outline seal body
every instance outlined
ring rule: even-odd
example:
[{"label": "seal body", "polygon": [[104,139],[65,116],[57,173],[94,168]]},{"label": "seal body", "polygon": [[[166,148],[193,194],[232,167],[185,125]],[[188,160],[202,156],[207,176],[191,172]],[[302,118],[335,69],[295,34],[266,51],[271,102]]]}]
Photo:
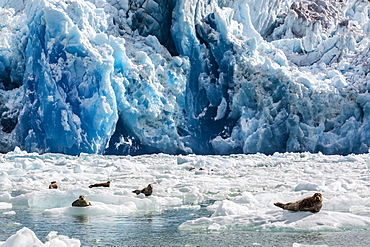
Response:
[{"label": "seal body", "polygon": [[110,187],[110,181],[106,181],[108,182],[100,183],[96,183],[89,186],[89,188],[98,187]]},{"label": "seal body", "polygon": [[146,196],[148,196],[152,195],[153,189],[153,187],[150,183],[146,188],[142,189],[141,193],[142,193]]},{"label": "seal body", "polygon": [[322,207],[322,202],[323,198],[321,193],[315,193],[313,196],[309,197],[293,202],[286,203],[286,204],[279,202],[274,203],[274,205],[281,208],[285,210],[296,211],[309,211],[313,213],[316,213],[320,211]]},{"label": "seal body", "polygon": [[57,189],[58,187],[57,183],[55,182],[57,181],[52,181],[50,185],[49,184],[49,189]]},{"label": "seal body", "polygon": [[79,207],[81,207],[92,206],[91,202],[83,195],[80,195],[79,198],[72,203],[72,206]]},{"label": "seal body", "polygon": [[153,189],[153,187],[150,183],[147,187],[141,190],[136,190],[132,191],[132,192],[137,194],[138,196],[141,192],[142,193],[146,196],[148,196],[152,195]]}]

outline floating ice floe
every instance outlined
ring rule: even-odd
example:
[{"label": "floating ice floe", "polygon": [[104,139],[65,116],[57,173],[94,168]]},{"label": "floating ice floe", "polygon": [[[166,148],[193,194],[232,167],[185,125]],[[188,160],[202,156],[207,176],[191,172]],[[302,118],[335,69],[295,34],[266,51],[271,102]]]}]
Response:
[{"label": "floating ice floe", "polygon": [[96,202],[91,202],[93,206],[83,207],[73,207],[73,206],[61,208],[45,209],[43,212],[44,215],[50,215],[54,216],[62,214],[69,215],[83,215],[81,216],[88,215],[115,215],[119,214],[126,215],[137,211],[136,203],[132,202],[128,202],[121,205],[112,205]]},{"label": "floating ice floe", "polygon": [[81,245],[80,240],[76,239],[71,239],[66,236],[61,235],[57,235],[57,232],[53,231],[48,234],[47,236],[48,242],[43,243],[39,240],[33,231],[26,227],[22,228],[17,233],[11,236],[4,242],[0,242],[0,247],[21,247],[19,246],[26,247],[48,247],[59,246],[78,247]]},{"label": "floating ice floe", "polygon": [[231,231],[229,230],[238,231],[252,230],[255,231],[338,231],[344,230],[349,228],[358,230],[365,229],[369,229],[370,221],[370,217],[356,215],[351,213],[333,212],[323,210],[318,213],[305,212],[277,211],[251,211],[246,208],[241,211],[239,205],[234,205],[234,206],[226,210],[224,215],[219,216],[215,214],[208,218],[200,218],[195,220],[191,220],[183,223],[179,226],[179,230],[201,230],[205,231],[210,230]]},{"label": "floating ice floe", "polygon": [[0,210],[7,209],[11,209],[12,208],[12,204],[11,203],[1,202],[0,203]]}]

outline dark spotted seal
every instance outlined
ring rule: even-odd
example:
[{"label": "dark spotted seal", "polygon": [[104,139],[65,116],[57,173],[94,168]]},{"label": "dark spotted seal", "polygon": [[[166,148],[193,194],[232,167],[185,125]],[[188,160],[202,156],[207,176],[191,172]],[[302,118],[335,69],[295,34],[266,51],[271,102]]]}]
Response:
[{"label": "dark spotted seal", "polygon": [[108,182],[100,183],[96,183],[89,186],[89,188],[98,187],[110,187],[110,181],[106,181]]},{"label": "dark spotted seal", "polygon": [[321,193],[315,193],[313,196],[309,197],[293,202],[286,203],[286,204],[279,202],[274,203],[274,205],[281,208],[285,210],[296,211],[309,211],[313,213],[316,213],[320,211],[322,207],[322,202],[323,198]]},{"label": "dark spotted seal", "polygon": [[57,181],[52,181],[50,185],[49,184],[49,189],[57,189],[58,187],[57,183],[55,182]]},{"label": "dark spotted seal", "polygon": [[72,203],[72,206],[79,207],[81,207],[92,206],[91,202],[83,195],[80,195],[79,198]]},{"label": "dark spotted seal", "polygon": [[132,191],[132,192],[137,194],[138,196],[141,192],[142,193],[146,196],[148,196],[152,195],[153,189],[153,187],[150,183],[147,187],[141,190],[136,190]]}]

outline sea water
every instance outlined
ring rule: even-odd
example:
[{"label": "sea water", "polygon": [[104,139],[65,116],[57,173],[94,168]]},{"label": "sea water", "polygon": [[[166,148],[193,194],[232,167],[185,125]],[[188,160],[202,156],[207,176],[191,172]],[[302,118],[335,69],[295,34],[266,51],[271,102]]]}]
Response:
[{"label": "sea water", "polygon": [[[51,246],[51,235],[63,242],[79,240],[80,246],[296,246],[370,246],[370,228],[369,155],[332,156],[305,153],[297,154],[290,153],[267,156],[262,154],[222,156],[174,156],[161,154],[140,156],[107,156],[82,154],[78,157],[58,154],[35,154],[17,151],[0,156],[0,240],[11,246],[17,246],[15,241],[8,238],[24,236],[19,232],[25,229],[34,234],[42,244],[34,246]],[[316,191],[323,194],[323,209],[318,213],[285,211],[272,205],[276,201],[289,202],[313,195]],[[71,204],[82,193],[91,201],[93,206],[85,208],[72,208]],[[145,188],[150,182],[154,188],[153,196],[135,195],[131,190]],[[88,188],[90,184],[111,180],[111,188]],[[59,188],[55,190],[47,189],[51,181],[57,181]]]},{"label": "sea water", "polygon": [[317,231],[293,232],[276,231],[274,232],[252,231],[181,231],[177,228],[182,221],[196,217],[200,213],[193,210],[172,210],[157,214],[147,214],[127,216],[116,216],[108,217],[96,216],[97,217],[81,216],[44,217],[39,213],[32,213],[19,209],[20,213],[16,222],[22,222],[22,225],[12,225],[12,220],[7,217],[2,219],[5,227],[2,227],[1,236],[9,236],[15,233],[19,229],[25,226],[33,230],[42,242],[47,242],[46,236],[53,230],[58,231],[58,234],[70,236],[81,240],[81,246],[294,246],[332,246],[369,246],[370,242],[369,231],[363,231],[315,232]]}]

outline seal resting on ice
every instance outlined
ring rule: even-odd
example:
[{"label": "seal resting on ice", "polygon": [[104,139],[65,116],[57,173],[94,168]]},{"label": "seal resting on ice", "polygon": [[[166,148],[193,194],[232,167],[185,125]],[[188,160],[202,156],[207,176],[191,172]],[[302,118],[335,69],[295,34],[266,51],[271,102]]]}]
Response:
[{"label": "seal resting on ice", "polygon": [[110,181],[106,181],[108,182],[100,183],[96,183],[89,186],[89,188],[98,187],[110,187]]},{"label": "seal resting on ice", "polygon": [[274,203],[274,205],[281,208],[285,210],[296,211],[309,211],[313,213],[316,213],[320,211],[322,207],[322,202],[323,198],[321,193],[315,193],[313,196],[301,199],[297,201],[293,202],[286,203],[286,204],[279,202]]},{"label": "seal resting on ice", "polygon": [[147,187],[141,190],[136,190],[132,191],[132,192],[137,194],[138,196],[141,192],[142,193],[146,196],[148,196],[152,195],[153,189],[153,187],[150,183]]},{"label": "seal resting on ice", "polygon": [[58,187],[57,183],[55,182],[57,181],[52,181],[50,185],[49,184],[49,189],[57,189]]},{"label": "seal resting on ice", "polygon": [[83,195],[80,195],[79,198],[72,203],[72,206],[79,207],[81,207],[92,206],[91,202]]}]

